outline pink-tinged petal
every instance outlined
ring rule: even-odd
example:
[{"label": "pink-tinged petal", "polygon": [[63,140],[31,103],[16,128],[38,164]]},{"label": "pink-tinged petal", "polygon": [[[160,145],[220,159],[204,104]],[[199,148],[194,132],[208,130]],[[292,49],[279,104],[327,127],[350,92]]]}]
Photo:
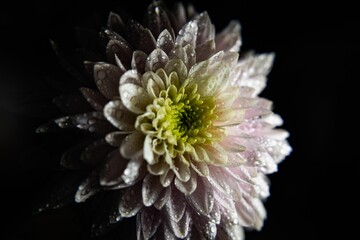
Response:
[{"label": "pink-tinged petal", "polygon": [[149,239],[155,234],[161,223],[161,218],[160,211],[159,211],[153,207],[148,207],[150,208],[145,208],[141,213],[141,221],[142,231],[144,238],[145,239]]},{"label": "pink-tinged petal", "polygon": [[94,78],[96,85],[101,93],[108,99],[111,100],[116,96],[119,96],[119,93],[117,89],[120,76],[124,73],[116,66],[111,64],[100,62],[101,63],[96,63],[94,66]]},{"label": "pink-tinged petal", "polygon": [[240,49],[242,43],[241,40],[240,35],[240,31],[241,27],[239,22],[235,21],[231,21],[227,27],[220,33],[217,35],[215,39],[216,43],[216,51],[227,51],[238,52]]},{"label": "pink-tinged petal", "polygon": [[143,184],[139,183],[134,186],[130,188],[127,189],[124,193],[120,201],[119,206],[119,211],[122,217],[131,217],[136,215],[141,208],[142,210],[143,206],[141,194],[142,185]]},{"label": "pink-tinged petal", "polygon": [[147,93],[145,89],[137,85],[130,83],[127,83],[120,85],[119,90],[121,99],[123,104],[131,111],[137,114],[140,114],[145,112],[146,106],[150,104],[151,100]]},{"label": "pink-tinged petal", "polygon": [[109,154],[106,161],[104,166],[100,173],[100,185],[105,186],[113,186],[122,182],[124,181],[122,180],[121,176],[127,164],[127,160],[121,157],[121,156],[118,150],[115,150]]},{"label": "pink-tinged petal", "polygon": [[239,188],[237,183],[236,180],[227,176],[227,173],[223,168],[219,167],[215,167],[211,166],[210,168],[209,166],[210,173],[208,177],[209,182],[218,190],[235,201],[240,201],[241,199],[241,191],[239,191]]},{"label": "pink-tinged petal", "polygon": [[120,150],[121,155],[126,158],[131,158],[137,153],[142,150],[143,146],[144,139],[145,137],[142,132],[140,132],[136,131],[126,136],[121,145]]},{"label": "pink-tinged petal", "polygon": [[157,48],[159,48],[163,50],[166,54],[169,54],[170,52],[174,47],[174,41],[170,33],[167,29],[164,29],[160,34],[157,40]]},{"label": "pink-tinged petal", "polygon": [[106,118],[109,122],[119,129],[125,131],[130,131],[134,130],[134,123],[136,119],[136,115],[131,112],[126,108],[125,107],[120,100],[113,100],[106,104],[103,111]]},{"label": "pink-tinged petal", "polygon": [[167,55],[163,50],[159,49],[154,49],[156,50],[152,51],[150,55],[148,56],[145,67],[145,71],[151,71],[156,72],[158,69],[162,68],[166,67],[165,66],[169,60],[168,56]]},{"label": "pink-tinged petal", "polygon": [[195,191],[190,195],[187,198],[189,203],[196,212],[205,215],[209,214],[212,210],[214,205],[214,191],[212,187],[207,181],[206,179],[202,177],[198,177],[197,182],[197,187]]},{"label": "pink-tinged petal", "polygon": [[96,194],[100,190],[98,178],[98,174],[97,173],[93,173],[93,174],[82,182],[78,188],[78,189],[75,195],[75,201],[79,203],[80,202],[84,202],[92,196]]},{"label": "pink-tinged petal", "polygon": [[163,189],[162,185],[161,185],[159,177],[151,174],[147,174],[143,180],[142,191],[142,196],[143,202],[145,206],[150,206],[154,204],[158,198]]},{"label": "pink-tinged petal", "polygon": [[209,170],[207,164],[202,162],[191,162],[191,166],[193,170],[197,172],[200,176],[205,177],[209,175]]},{"label": "pink-tinged petal", "polygon": [[238,213],[239,219],[241,223],[243,226],[254,227],[256,219],[255,212],[253,208],[248,202],[248,200],[244,197],[240,202],[236,202],[235,205]]},{"label": "pink-tinged petal", "polygon": [[191,21],[184,25],[183,27],[179,32],[176,38],[176,44],[180,45],[181,46],[185,46],[188,44],[189,44],[195,47],[196,45],[197,36],[198,30],[198,26],[196,21]]},{"label": "pink-tinged petal", "polygon": [[196,171],[191,171],[191,176],[189,180],[187,182],[183,182],[176,178],[175,179],[174,183],[177,189],[186,195],[188,195],[192,194],[195,190],[197,186],[197,174],[194,172]]},{"label": "pink-tinged petal", "polygon": [[168,216],[170,216],[171,221],[178,222],[182,219],[183,215],[184,215],[187,204],[186,205],[186,200],[183,194],[177,190],[174,186],[172,186],[169,200],[166,204],[166,209]]},{"label": "pink-tinged petal", "polygon": [[234,72],[238,73],[234,76],[236,77],[231,77],[231,81],[232,85],[239,86],[243,86],[252,88],[255,90],[255,94],[259,94],[264,88],[266,84],[266,77],[270,70],[274,59],[274,54],[262,54],[258,55],[250,55],[240,60],[235,69],[234,68]]},{"label": "pink-tinged petal", "polygon": [[133,52],[132,60],[131,63],[132,69],[135,69],[138,73],[143,74],[145,71],[145,67],[148,55],[142,51],[137,50]]},{"label": "pink-tinged petal", "polygon": [[107,102],[108,100],[99,92],[98,91],[87,88],[80,88],[80,90],[86,100],[94,109],[101,112],[104,106]]},{"label": "pink-tinged petal", "polygon": [[159,196],[158,197],[157,201],[153,205],[156,209],[161,210],[169,200],[171,192],[171,188],[169,187],[165,188],[163,188],[163,189]]},{"label": "pink-tinged petal", "polygon": [[171,230],[175,235],[176,237],[184,239],[186,237],[187,237],[190,231],[191,227],[191,215],[189,211],[187,210],[179,221],[175,221],[171,219],[170,218],[170,222],[169,226]]}]

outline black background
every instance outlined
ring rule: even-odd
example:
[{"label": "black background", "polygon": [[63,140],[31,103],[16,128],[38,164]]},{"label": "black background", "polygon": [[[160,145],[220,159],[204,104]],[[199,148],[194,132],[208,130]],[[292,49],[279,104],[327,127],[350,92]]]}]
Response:
[{"label": "black background", "polygon": [[[280,164],[279,171],[271,176],[271,195],[266,203],[268,218],[261,232],[247,232],[247,239],[323,239],[337,236],[344,240],[356,230],[358,210],[359,157],[357,153],[358,139],[359,106],[358,95],[360,43],[359,32],[359,17],[355,7],[346,2],[322,3],[310,1],[288,1],[284,3],[269,1],[238,1],[237,6],[230,0],[216,1],[192,1],[199,11],[207,10],[219,31],[232,19],[240,19],[242,26],[243,50],[253,49],[259,52],[275,52],[277,56],[273,70],[269,77],[268,86],[262,95],[274,101],[276,112],[281,114],[285,121],[284,127],[291,132],[290,142],[294,150],[290,157]],[[83,205],[72,205],[56,211],[49,211],[39,215],[31,215],[31,208],[38,192],[58,168],[59,149],[48,149],[46,141],[60,139],[55,136],[36,135],[34,129],[52,117],[59,116],[60,112],[51,104],[51,98],[58,94],[44,80],[43,75],[55,71],[57,64],[49,43],[50,37],[68,47],[73,47],[73,30],[75,26],[94,25],[90,20],[97,12],[98,29],[106,24],[107,12],[114,11],[134,18],[140,21],[149,1],[99,1],[95,3],[88,1],[30,1],[25,4],[13,0],[7,7],[1,5],[0,14],[1,31],[0,50],[0,166],[1,220],[5,222],[0,233],[1,239],[88,239],[90,220]],[[130,220],[119,226],[117,239],[133,239],[135,231],[134,221]]]}]

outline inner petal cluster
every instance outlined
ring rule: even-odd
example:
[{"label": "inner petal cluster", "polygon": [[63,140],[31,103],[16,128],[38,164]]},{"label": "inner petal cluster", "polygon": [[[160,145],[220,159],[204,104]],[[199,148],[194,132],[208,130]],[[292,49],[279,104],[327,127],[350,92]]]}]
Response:
[{"label": "inner petal cluster", "polygon": [[[168,159],[173,159],[187,152],[192,152],[195,144],[211,144],[218,139],[211,133],[213,121],[219,117],[215,114],[216,106],[216,102],[214,97],[202,97],[198,92],[198,85],[188,79],[180,83],[176,72],[171,72],[168,76],[161,68],[155,73],[149,73],[144,75],[147,83],[147,91],[153,98],[152,103],[147,106],[145,112],[137,117],[135,127],[147,136],[152,151],[159,156],[164,155]],[[171,166],[173,161],[167,160]],[[185,163],[189,161],[184,158]]]}]

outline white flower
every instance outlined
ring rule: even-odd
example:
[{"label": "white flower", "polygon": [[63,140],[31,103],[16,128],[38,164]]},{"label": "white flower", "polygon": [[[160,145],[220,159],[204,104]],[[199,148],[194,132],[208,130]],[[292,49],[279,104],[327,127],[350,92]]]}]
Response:
[{"label": "white flower", "polygon": [[[128,40],[113,31],[106,30],[109,40],[106,50],[109,63],[101,62],[87,64],[93,67],[95,82],[99,91],[83,88],[82,93],[96,112],[58,119],[54,122],[62,128],[72,126],[100,134],[108,144],[116,148],[112,150],[101,140],[89,146],[81,157],[85,161],[92,161],[97,151],[110,152],[104,160],[98,158],[94,173],[79,186],[75,199],[78,203],[84,201],[99,191],[112,192],[118,194],[118,218],[137,216],[137,239],[163,238],[168,239],[186,238],[199,239],[243,239],[243,227],[261,229],[266,213],[261,200],[270,195],[266,175],[277,170],[277,164],[292,151],[286,140],[288,132],[274,128],[282,124],[281,118],[272,112],[272,102],[258,96],[266,84],[266,77],[272,65],[274,54],[248,55],[240,59],[237,53],[240,48],[240,24],[232,21],[225,30],[217,35],[207,13],[197,14],[186,24],[185,11],[180,3],[173,14],[165,11],[160,3],[155,2],[149,7],[146,19],[148,24],[146,28],[135,22],[130,22]],[[114,29],[125,29],[120,17],[112,13],[109,18],[109,26]]]}]

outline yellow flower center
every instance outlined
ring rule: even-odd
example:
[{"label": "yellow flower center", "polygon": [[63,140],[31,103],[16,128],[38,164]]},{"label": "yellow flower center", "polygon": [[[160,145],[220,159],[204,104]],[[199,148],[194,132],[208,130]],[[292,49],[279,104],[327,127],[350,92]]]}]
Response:
[{"label": "yellow flower center", "polygon": [[183,84],[170,83],[167,88],[160,90],[156,98],[154,98],[152,104],[148,105],[145,113],[137,117],[136,125],[137,129],[152,137],[152,141],[153,151],[159,155],[163,155],[167,151],[173,159],[179,154],[183,154],[185,151],[190,152],[194,144],[210,144],[217,140],[211,133],[210,129],[214,120],[219,117],[215,114],[216,104],[215,97],[202,97],[197,91],[198,85],[187,79]]}]

